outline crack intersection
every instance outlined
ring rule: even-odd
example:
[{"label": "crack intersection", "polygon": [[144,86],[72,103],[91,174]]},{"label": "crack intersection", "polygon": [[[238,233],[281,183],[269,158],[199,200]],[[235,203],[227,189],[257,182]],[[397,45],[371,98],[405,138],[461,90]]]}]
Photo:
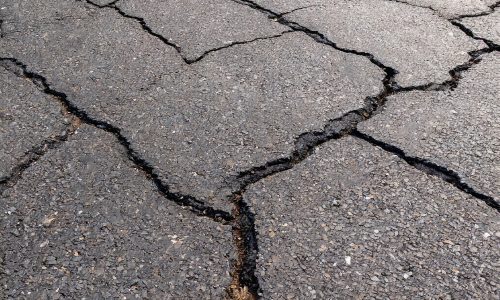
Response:
[{"label": "crack intersection", "polygon": [[198,62],[202,60],[211,53],[235,46],[247,44],[262,40],[277,38],[282,36],[287,33],[292,32],[292,30],[287,30],[277,34],[254,38],[252,39],[232,42],[219,47],[212,48],[205,51],[197,57],[193,58],[188,58],[183,54],[182,47],[171,41],[171,39],[167,38],[160,34],[154,31],[151,26],[148,25],[144,18],[128,14],[116,5],[120,0],[116,0],[110,3],[103,5],[97,4],[90,0],[75,0],[81,2],[86,1],[84,2],[92,6],[100,9],[105,8],[109,8],[114,10],[123,17],[129,19],[136,21],[146,33],[156,38],[166,45],[173,48],[187,65],[190,65]]},{"label": "crack intersection", "polygon": [[[129,160],[140,170],[154,183],[158,190],[166,199],[189,209],[199,216],[206,216],[217,222],[226,224],[234,219],[230,213],[217,209],[212,208],[205,203],[192,196],[171,192],[169,186],[163,183],[154,169],[149,163],[139,156],[139,154],[132,148],[131,144],[121,132],[121,129],[110,124],[104,121],[95,119],[89,116],[86,112],[81,110],[70,101],[65,93],[57,91],[51,88],[46,78],[39,74],[30,71],[26,65],[14,58],[8,58],[0,57],[0,62],[8,62],[20,69],[20,73],[38,87],[46,94],[58,100],[64,111],[66,111],[81,122],[105,131],[112,134],[125,149]],[[57,145],[65,141],[67,137],[48,144],[53,145]],[[22,165],[19,170],[23,171],[33,162],[31,159],[29,165]],[[41,157],[46,151],[38,156],[35,161]]]},{"label": "crack intersection", "polygon": [[[487,39],[477,36],[469,29],[457,20],[463,18],[487,15],[500,5],[500,1],[490,7],[491,11],[473,15],[463,15],[448,21],[471,38],[482,41],[486,44],[486,48],[469,52],[470,59],[449,71],[450,79],[440,83],[432,83],[416,86],[400,87],[395,80],[398,71],[384,64],[371,53],[340,47],[320,32],[312,30],[297,23],[286,19],[286,15],[298,10],[315,6],[300,7],[284,13],[275,12],[249,0],[230,0],[266,14],[268,18],[288,27],[290,30],[271,36],[236,42],[206,51],[200,56],[194,59],[188,59],[183,56],[181,47],[153,30],[143,18],[128,14],[115,5],[121,0],[117,0],[105,5],[99,5],[89,0],[79,0],[98,8],[111,8],[125,18],[131,19],[139,23],[144,31],[176,50],[186,64],[196,63],[211,53],[230,47],[265,39],[276,38],[290,32],[302,32],[319,43],[327,45],[341,52],[364,57],[384,71],[383,89],[378,95],[366,97],[364,107],[349,112],[338,118],[328,121],[321,131],[304,132],[296,138],[293,151],[289,156],[268,162],[241,172],[229,179],[228,185],[233,192],[230,198],[234,206],[232,213],[214,209],[192,196],[169,192],[169,187],[161,181],[151,165],[143,159],[133,150],[129,141],[122,134],[120,129],[106,122],[94,119],[79,109],[67,99],[66,94],[53,90],[44,77],[28,70],[28,67],[14,58],[0,58],[0,61],[9,61],[21,69],[24,76],[38,86],[47,94],[55,97],[70,114],[81,121],[113,134],[126,150],[129,159],[153,181],[161,194],[169,200],[189,208],[197,214],[225,224],[232,224],[235,243],[238,250],[238,258],[233,269],[233,281],[228,291],[234,299],[242,295],[251,298],[260,298],[261,290],[256,274],[258,247],[254,213],[243,199],[243,195],[249,186],[268,177],[292,168],[313,154],[316,148],[325,142],[351,135],[397,156],[413,167],[425,173],[439,178],[453,185],[467,194],[484,202],[490,207],[500,213],[500,205],[495,199],[476,190],[467,184],[458,173],[422,158],[410,156],[402,149],[378,140],[357,130],[357,125],[380,112],[389,96],[414,90],[427,91],[452,90],[458,86],[464,72],[480,62],[483,55],[500,50],[499,45]],[[57,147],[68,138],[63,135],[52,140],[48,140],[31,150],[34,160],[27,156],[28,164],[20,164],[19,174],[50,149]],[[401,0],[388,0],[424,8],[437,12],[434,8],[409,4]],[[2,33],[0,19],[0,38]]]}]

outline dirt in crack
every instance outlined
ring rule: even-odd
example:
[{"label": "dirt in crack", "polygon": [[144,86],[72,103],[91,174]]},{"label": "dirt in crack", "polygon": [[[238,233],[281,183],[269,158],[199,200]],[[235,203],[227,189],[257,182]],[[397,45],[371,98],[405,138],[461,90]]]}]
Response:
[{"label": "dirt in crack", "polygon": [[258,251],[257,235],[255,227],[255,217],[250,208],[243,199],[242,192],[234,194],[232,201],[234,206],[233,215],[235,218],[233,226],[233,237],[237,250],[237,258],[232,271],[232,280],[228,292],[231,299],[244,300],[249,300],[258,299],[261,293],[259,283],[255,274]]},{"label": "dirt in crack", "polygon": [[[236,200],[239,217],[243,213],[250,213],[249,217],[244,218],[244,222],[253,222],[243,227],[252,230],[243,233],[236,227],[235,236],[240,256],[240,262],[236,266],[235,273],[236,277],[231,286],[232,292],[237,286],[240,290],[246,288],[246,283],[242,282],[239,275],[243,274],[251,279],[252,284],[258,285],[255,270],[257,253],[250,252],[246,249],[253,249],[258,252],[257,244],[253,245],[253,242],[257,243],[257,236],[255,231],[254,216],[248,209],[247,204],[242,201],[241,196],[249,185],[256,183],[269,176],[291,169],[312,154],[318,146],[328,141],[341,138],[347,135],[358,134],[357,129],[358,124],[369,119],[383,108],[389,96],[415,90],[427,91],[434,90],[450,90],[456,88],[462,78],[462,74],[481,61],[481,56],[496,50],[495,46],[488,45],[486,48],[470,52],[470,59],[466,62],[455,67],[449,71],[450,79],[440,83],[432,83],[420,86],[401,87],[395,82],[396,70],[385,67],[386,76],[383,81],[384,90],[376,96],[366,98],[364,107],[347,113],[339,118],[328,121],[323,130],[303,133],[296,139],[294,150],[288,157],[273,160],[241,172],[228,180],[230,186],[238,196]],[[498,211],[498,203],[492,198],[476,191],[462,181],[457,173],[419,158],[414,157],[410,165],[429,174],[435,175],[470,195],[485,202],[491,207]],[[381,147],[384,151],[393,152],[391,148]],[[249,237],[249,244],[245,244],[245,237]],[[259,296],[255,292],[260,290],[259,286],[252,294]],[[241,266],[253,266],[245,268]],[[238,223],[242,221],[237,218]]]}]

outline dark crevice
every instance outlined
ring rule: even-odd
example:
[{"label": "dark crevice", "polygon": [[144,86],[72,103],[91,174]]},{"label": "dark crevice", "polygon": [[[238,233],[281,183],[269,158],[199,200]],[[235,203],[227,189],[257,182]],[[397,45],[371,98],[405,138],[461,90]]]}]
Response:
[{"label": "dark crevice", "polygon": [[238,257],[232,271],[232,281],[228,292],[232,299],[248,300],[259,299],[261,292],[258,280],[255,274],[258,251],[257,235],[255,227],[255,217],[250,208],[243,199],[243,191],[233,194],[232,201],[234,205],[233,214],[235,221],[233,225],[233,236],[237,250]]},{"label": "dark crevice", "polygon": [[77,118],[83,123],[90,125],[105,131],[114,135],[119,142],[125,149],[129,160],[133,162],[136,168],[144,172],[147,177],[154,183],[160,193],[167,199],[181,206],[186,207],[198,215],[208,217],[218,222],[226,224],[234,219],[232,215],[228,212],[212,208],[203,202],[189,195],[171,192],[169,186],[163,183],[154,169],[149,163],[139,156],[125,136],[121,133],[121,129],[110,124],[104,121],[95,119],[89,116],[85,111],[81,110],[74,104],[70,101],[65,93],[57,91],[51,88],[46,78],[29,70],[26,65],[14,58],[0,58],[0,62],[7,62],[12,64],[19,68],[22,75],[40,88],[44,93],[57,99],[65,111]]},{"label": "dark crevice", "polygon": [[[452,89],[458,85],[462,73],[478,62],[482,54],[498,50],[498,45],[476,36],[464,26],[452,23],[471,37],[485,42],[489,48],[471,52],[471,60],[450,71],[451,79],[444,82],[415,87],[400,87],[395,83],[396,70],[384,64],[370,53],[341,47],[327,38],[320,32],[312,30],[285,18],[286,13],[277,13],[248,0],[231,0],[235,2],[252,8],[296,32],[303,32],[317,42],[331,47],[342,52],[365,57],[385,72],[383,91],[377,95],[365,98],[365,104],[362,108],[349,112],[338,118],[328,121],[322,130],[303,133],[296,139],[294,150],[288,157],[277,159],[239,173],[228,181],[233,191],[232,199],[234,205],[233,216],[226,212],[214,210],[203,203],[190,196],[170,192],[168,186],[162,183],[150,165],[137,155],[119,129],[105,122],[93,119],[72,105],[67,99],[65,94],[52,90],[46,82],[45,78],[27,71],[25,66],[14,60],[25,71],[25,76],[36,82],[40,81],[45,92],[55,96],[75,115],[84,122],[114,134],[127,151],[130,160],[152,180],[164,196],[181,205],[189,207],[198,214],[208,216],[218,221],[228,222],[233,221],[233,232],[238,252],[238,259],[233,270],[233,282],[229,291],[233,298],[248,290],[248,298],[259,298],[261,292],[258,280],[255,274],[258,251],[257,234],[255,227],[255,217],[248,204],[244,201],[243,196],[248,186],[272,175],[292,168],[311,155],[318,146],[328,141],[352,134],[356,136],[360,134],[356,130],[357,124],[370,118],[384,106],[388,96],[412,90],[439,90]],[[431,173],[439,171],[439,177],[471,195],[486,202],[498,211],[498,204],[490,197],[477,192],[461,181],[459,175],[449,170],[443,170],[438,166],[428,162],[424,163],[418,158],[412,158],[418,162],[411,165],[417,168],[426,167],[425,172]],[[181,48],[151,29],[142,18],[129,15],[115,5],[117,1],[107,5],[100,6],[86,0],[86,2],[96,7],[113,9],[124,17],[137,21],[145,31],[175,49],[187,64],[196,62],[212,52],[232,46],[267,38],[259,38],[249,41],[235,43],[205,52],[200,58],[189,60],[183,57]],[[394,148],[380,147],[393,154]]]},{"label": "dark crevice", "polygon": [[477,191],[466,183],[463,180],[458,173],[445,167],[441,166],[422,158],[407,155],[403,150],[395,146],[376,139],[370,136],[356,130],[352,132],[352,136],[356,137],[365,141],[397,156],[415,168],[427,174],[438,177],[443,180],[453,185],[467,194],[483,201],[498,212],[500,212],[500,204],[492,197],[484,194]]},{"label": "dark crevice", "polygon": [[394,87],[393,78],[391,77],[384,79],[384,90],[376,96],[368,97],[365,100],[365,104],[362,108],[349,112],[338,118],[328,121],[322,131],[313,131],[303,133],[296,138],[294,145],[294,149],[291,155],[267,162],[265,164],[240,172],[235,176],[228,180],[228,185],[238,192],[246,189],[246,187],[267,177],[292,168],[301,162],[313,153],[315,148],[324,143],[331,140],[337,139],[350,134],[356,130],[358,124],[369,119],[383,108],[389,96],[393,96],[398,94],[416,90],[425,91],[435,91],[452,90],[457,87],[462,77],[462,73],[467,71],[474,65],[480,63],[482,55],[494,51],[490,48],[486,48],[473,53],[469,61],[454,68],[450,71],[451,79],[445,81],[441,83],[433,83],[421,86],[401,87]]},{"label": "dark crevice", "polygon": [[[471,59],[449,71],[450,79],[440,83],[431,83],[423,86],[401,87],[395,82],[395,77],[398,71],[385,65],[369,53],[340,47],[335,43],[326,38],[322,33],[312,30],[292,21],[287,20],[282,15],[248,0],[230,0],[255,9],[294,31],[303,32],[318,42],[329,46],[337,50],[347,53],[366,57],[374,64],[385,72],[386,76],[383,81],[384,90],[376,96],[366,98],[364,107],[347,113],[340,117],[327,122],[322,131],[303,132],[295,141],[294,151],[287,157],[277,159],[241,172],[228,180],[228,185],[234,190],[235,206],[240,215],[246,214],[245,218],[236,218],[237,225],[235,235],[241,243],[237,244],[242,264],[236,266],[235,276],[239,279],[240,287],[250,287],[254,298],[259,298],[260,290],[258,279],[255,275],[257,252],[258,254],[257,234],[253,220],[254,216],[242,197],[248,186],[260,181],[269,176],[291,169],[313,153],[318,146],[324,143],[356,132],[357,124],[370,118],[383,107],[389,96],[413,90],[445,90],[455,88],[461,79],[462,73],[481,61],[481,55],[498,50],[495,44],[474,36],[470,30],[466,32],[463,27],[458,27],[471,37],[484,41],[488,46],[488,48],[470,52]],[[478,193],[460,181],[448,179],[444,174],[456,179],[458,175],[452,171],[446,172],[442,171],[443,179],[471,195],[487,203],[495,209],[497,204],[488,196]],[[241,278],[246,278],[247,282],[242,281]],[[438,166],[431,170],[439,170]],[[432,7],[426,7],[434,11]],[[243,227],[247,230],[239,230]]]},{"label": "dark crevice", "polygon": [[[349,112],[338,118],[328,121],[322,130],[303,133],[295,140],[295,149],[289,156],[273,160],[241,172],[228,180],[228,185],[235,191],[236,207],[243,213],[247,213],[247,217],[241,219],[237,217],[236,221],[244,220],[246,222],[253,220],[253,215],[244,201],[241,197],[249,185],[256,183],[269,176],[291,169],[313,153],[318,146],[328,141],[341,138],[356,131],[357,124],[370,118],[381,110],[389,96],[413,90],[451,90],[457,87],[462,77],[462,73],[481,61],[481,56],[497,50],[495,45],[488,44],[488,48],[469,52],[471,58],[465,63],[457,66],[448,72],[451,78],[441,83],[431,83],[423,86],[401,87],[394,81],[397,71],[378,62],[371,54],[343,49],[342,51],[367,57],[375,64],[384,70],[386,75],[383,81],[384,89],[379,95],[365,98],[365,104],[362,108]],[[248,267],[237,269],[239,278],[245,278],[255,280],[248,282],[239,282],[245,284],[250,284],[257,287],[250,290],[257,299],[260,289],[255,275],[256,255],[253,251],[257,251],[256,236],[255,225],[253,223],[239,226],[248,229],[248,231],[240,231],[236,234],[244,242],[239,247],[240,260]],[[294,23],[290,22],[292,30],[305,32],[319,42],[337,48],[333,42],[327,40],[322,34],[308,29]],[[478,193],[465,184],[459,184],[453,180],[446,180],[472,196],[484,201],[495,208],[495,202],[490,202],[491,197]],[[255,4],[256,8],[272,16],[276,14]],[[253,6],[250,2],[242,1],[249,6]],[[451,171],[443,174],[456,174]],[[231,0],[238,2],[240,0]]]},{"label": "dark crevice", "polygon": [[4,36],[3,25],[4,21],[0,19],[0,38],[3,38]]},{"label": "dark crevice", "polygon": [[301,134],[295,141],[295,149],[290,156],[270,161],[262,165],[248,169],[227,180],[228,185],[233,191],[233,202],[235,206],[235,220],[234,231],[239,259],[233,271],[233,282],[238,281],[240,289],[248,289],[252,296],[250,299],[256,299],[260,297],[261,292],[257,276],[255,275],[257,254],[258,254],[257,233],[255,229],[254,216],[243,197],[247,187],[269,176],[291,169],[308,157],[313,154],[316,147],[330,140],[340,138],[348,134],[356,128],[357,124],[371,117],[385,102],[387,98],[393,91],[393,79],[395,72],[386,76],[383,81],[384,85],[383,91],[376,96],[366,98],[363,108],[351,111],[338,118],[328,121],[322,131],[314,131]]}]

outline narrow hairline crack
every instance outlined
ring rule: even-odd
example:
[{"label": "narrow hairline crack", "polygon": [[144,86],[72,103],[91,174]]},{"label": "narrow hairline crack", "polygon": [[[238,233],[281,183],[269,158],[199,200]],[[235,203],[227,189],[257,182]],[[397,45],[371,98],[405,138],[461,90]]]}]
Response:
[{"label": "narrow hairline crack", "polygon": [[495,12],[496,8],[500,7],[500,1],[495,2],[497,3],[493,3],[493,4],[488,6],[490,10],[473,14],[467,14],[456,16],[458,17],[453,18],[453,20],[457,20],[465,18],[472,18],[484,16],[491,14]]},{"label": "narrow hairline crack", "polygon": [[310,29],[296,22],[287,19],[281,16],[282,14],[275,12],[252,1],[248,0],[229,0],[236,3],[247,6],[266,15],[270,19],[290,28],[293,31],[302,32],[304,33],[317,42],[329,46],[338,51],[367,58],[368,60],[386,73],[387,77],[393,77],[399,72],[391,67],[384,64],[371,53],[342,47],[339,46],[334,42],[329,39],[322,33],[318,31]]},{"label": "narrow hairline crack", "polygon": [[436,164],[426,159],[406,154],[404,150],[395,146],[377,139],[367,134],[360,132],[356,129],[351,134],[352,136],[362,140],[382,149],[387,152],[394,154],[398,157],[403,160],[411,166],[425,173],[439,178],[451,184],[465,193],[476,198],[481,200],[489,206],[499,212],[500,212],[500,203],[492,197],[477,191],[474,188],[467,184],[459,174],[453,170],[447,168]]},{"label": "narrow hairline crack", "polygon": [[[125,149],[129,160],[133,163],[135,167],[143,172],[147,178],[153,182],[162,196],[168,200],[175,203],[180,206],[188,208],[197,215],[207,217],[215,221],[223,224],[227,224],[235,218],[228,212],[210,207],[205,203],[190,195],[186,195],[179,193],[171,192],[169,186],[162,182],[152,166],[146,161],[132,148],[131,144],[121,132],[121,129],[104,121],[95,119],[79,108],[69,100],[66,94],[55,90],[51,87],[46,78],[39,74],[30,71],[27,66],[15,58],[7,57],[0,57],[0,62],[5,62],[10,63],[20,69],[20,73],[38,87],[41,91],[57,100],[63,108],[63,110],[67,112],[82,123],[87,124],[112,134]],[[50,145],[56,145],[65,141],[67,139],[62,139]],[[20,168],[25,169],[30,166]]]},{"label": "narrow hairline crack", "polygon": [[476,13],[460,15],[457,16],[452,18],[449,18],[441,14],[439,10],[435,8],[431,5],[422,5],[406,2],[408,1],[400,0],[385,0],[383,1],[389,2],[393,2],[419,8],[428,9],[432,11],[438,15],[439,16],[449,21],[462,19],[463,18],[471,18],[489,15],[490,14],[494,12],[496,8],[500,6],[500,1],[488,6],[488,10],[487,11],[483,11]]},{"label": "narrow hairline crack", "polygon": [[195,59],[190,59],[184,58],[185,62],[188,64],[192,64],[198,62],[203,59],[208,55],[214,52],[235,46],[240,45],[242,45],[252,43],[258,41],[277,38],[281,37],[286,34],[289,33],[294,32],[291,30],[287,30],[280,33],[273,35],[266,36],[262,37],[258,37],[253,39],[242,41],[235,41],[219,47],[210,49],[206,51]]},{"label": "narrow hairline crack", "polygon": [[430,5],[426,6],[427,5],[422,5],[410,3],[403,0],[384,0],[387,2],[391,2],[398,3],[414,7],[419,8],[428,9],[432,11],[438,15],[439,16],[444,18],[445,17],[441,15],[439,11]]},{"label": "narrow hairline crack", "polygon": [[53,149],[57,149],[65,143],[71,135],[73,135],[80,126],[80,121],[78,118],[74,118],[62,108],[63,115],[68,115],[72,119],[62,134],[47,137],[38,145],[34,146],[29,150],[19,159],[17,164],[12,168],[8,176],[0,179],[0,195],[2,195],[4,191],[14,186],[21,179],[24,172],[40,159],[48,152]]},{"label": "narrow hairline crack", "polygon": [[293,30],[286,30],[276,34],[272,35],[268,35],[246,40],[230,42],[230,43],[204,51],[204,52],[197,57],[193,58],[187,58],[183,53],[181,46],[178,45],[162,35],[154,31],[146,22],[144,18],[128,14],[116,5],[120,0],[116,0],[110,3],[102,5],[97,4],[90,0],[75,0],[78,2],[82,2],[84,1],[88,4],[98,8],[109,8],[114,10],[124,18],[131,19],[137,22],[142,28],[145,32],[154,37],[158,39],[163,43],[173,48],[178,54],[183,61],[188,65],[196,63],[202,60],[208,55],[221,50],[235,46],[240,45],[248,44],[262,40],[277,38],[282,36],[287,33],[293,32]]}]

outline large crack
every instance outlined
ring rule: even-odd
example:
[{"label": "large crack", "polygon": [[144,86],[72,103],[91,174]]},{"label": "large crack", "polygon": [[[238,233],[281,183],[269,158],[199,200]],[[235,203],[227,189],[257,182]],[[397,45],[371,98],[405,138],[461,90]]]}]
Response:
[{"label": "large crack", "polygon": [[[14,58],[8,58],[0,57],[0,62],[6,63],[10,63],[19,68],[19,73],[38,87],[46,94],[58,100],[63,109],[80,122],[93,126],[112,134],[125,149],[129,160],[134,164],[137,169],[143,171],[147,178],[153,182],[162,196],[171,201],[183,207],[186,207],[199,216],[206,216],[217,222],[227,224],[235,218],[228,212],[213,208],[192,196],[171,192],[169,186],[162,182],[152,166],[146,161],[132,148],[131,144],[121,132],[121,129],[104,121],[95,119],[79,108],[69,100],[65,93],[55,90],[51,87],[46,78],[39,74],[30,71],[26,65]],[[55,146],[63,142],[65,137],[48,144]],[[20,166],[20,170],[26,169],[30,164]],[[40,153],[37,159],[47,151]]]},{"label": "large crack", "polygon": [[[500,50],[495,43],[476,36],[462,24],[457,25],[451,22],[469,36],[475,39],[484,41],[488,46],[487,48],[470,52],[471,59],[449,71],[451,78],[447,81],[419,86],[403,87],[398,86],[394,79],[398,71],[385,65],[371,53],[340,47],[320,33],[288,20],[284,17],[287,13],[276,13],[249,0],[231,0],[257,10],[283,25],[287,26],[293,31],[303,32],[318,42],[329,46],[339,51],[365,57],[386,73],[383,80],[384,88],[377,96],[366,97],[363,108],[349,112],[338,118],[328,121],[322,130],[302,133],[296,140],[294,150],[288,157],[270,161],[260,166],[254,167],[240,173],[229,180],[229,186],[233,188],[232,199],[234,206],[233,215],[223,211],[221,216],[203,212],[204,204],[190,196],[170,193],[167,186],[162,183],[149,164],[137,156],[127,140],[121,134],[119,129],[101,121],[91,119],[85,114],[81,118],[78,108],[74,113],[83,121],[114,134],[127,151],[130,159],[154,181],[161,193],[170,199],[174,196],[174,201],[184,206],[188,206],[198,214],[205,215],[217,220],[226,222],[233,221],[233,232],[238,252],[238,259],[233,271],[233,281],[229,292],[233,298],[250,299],[259,298],[261,290],[255,273],[258,250],[257,237],[253,213],[243,197],[247,187],[267,177],[290,169],[311,155],[318,146],[328,141],[351,135],[364,139],[388,152],[396,154],[416,168],[445,180],[470,195],[483,201],[498,211],[498,203],[488,196],[480,193],[464,183],[457,173],[417,157],[408,157],[402,150],[386,144],[378,144],[367,136],[363,136],[356,129],[358,124],[370,118],[383,107],[389,96],[413,90],[420,90],[424,91],[453,89],[458,85],[462,73],[481,61],[481,55]],[[187,64],[197,62],[210,53],[235,45],[246,43],[266,38],[258,38],[250,41],[238,42],[205,52],[200,58],[188,60],[183,57],[180,47],[151,29],[143,18],[127,14],[115,5],[119,0],[106,5],[98,5],[89,0],[83,0],[92,5],[101,8],[112,8],[124,17],[137,21],[147,33],[152,35],[176,50]],[[19,64],[35,82],[40,80],[47,93],[55,93],[63,103],[69,102],[64,94],[51,90],[42,76],[28,72],[25,65]],[[267,38],[279,37],[287,32]]]},{"label": "large crack", "polygon": [[[240,255],[239,262],[235,271],[240,287],[249,287],[254,299],[258,298],[261,292],[258,280],[255,274],[258,249],[257,238],[254,221],[254,216],[248,205],[243,199],[243,195],[249,186],[275,174],[291,169],[308,157],[313,154],[314,150],[323,143],[349,135],[361,137],[356,127],[359,123],[369,119],[383,108],[388,96],[415,90],[427,91],[434,90],[450,90],[457,87],[462,77],[462,73],[481,61],[481,56],[488,53],[499,50],[498,45],[488,40],[476,36],[462,24],[458,25],[452,23],[470,37],[485,42],[488,47],[483,49],[469,52],[470,59],[466,62],[455,67],[449,71],[450,79],[439,83],[434,83],[418,86],[400,87],[394,79],[398,71],[383,64],[370,53],[338,47],[335,43],[326,38],[322,33],[307,28],[295,22],[287,20],[280,14],[247,0],[231,0],[257,10],[295,31],[303,32],[318,42],[332,47],[337,50],[356,55],[364,56],[386,73],[383,83],[385,89],[376,96],[367,97],[362,108],[349,112],[338,118],[328,121],[322,130],[302,133],[295,141],[292,153],[286,157],[266,162],[265,164],[248,169],[229,179],[228,185],[234,190],[233,195],[238,226],[236,226],[235,236]],[[400,157],[417,169],[426,173],[437,176],[475,198],[479,199],[498,211],[498,203],[491,197],[478,192],[466,184],[456,172],[417,157],[409,157],[402,151],[398,152],[392,147],[386,146],[381,148],[388,152],[401,155]]]}]

